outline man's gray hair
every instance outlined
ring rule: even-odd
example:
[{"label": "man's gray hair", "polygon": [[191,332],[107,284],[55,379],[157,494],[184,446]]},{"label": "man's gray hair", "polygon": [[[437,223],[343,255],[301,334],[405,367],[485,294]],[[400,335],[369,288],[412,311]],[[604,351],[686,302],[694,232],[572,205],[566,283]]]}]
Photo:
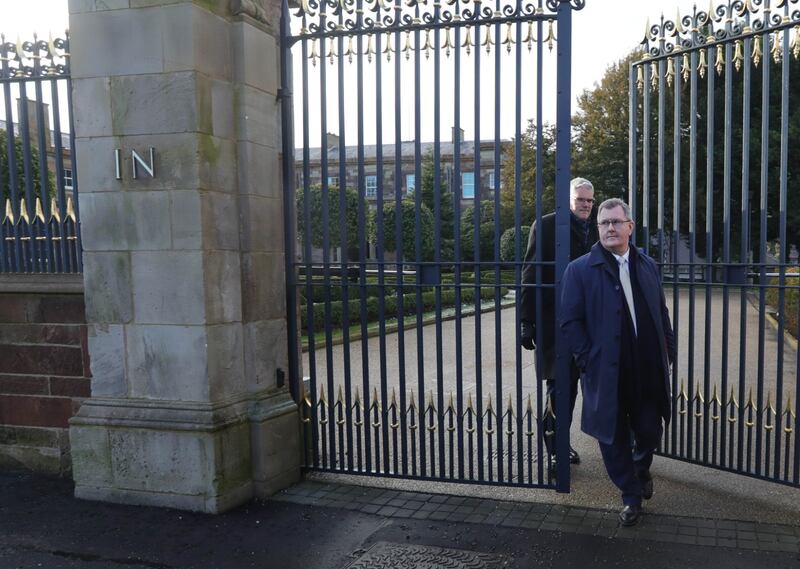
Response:
[{"label": "man's gray hair", "polygon": [[577,189],[581,187],[588,187],[594,193],[594,188],[592,183],[588,180],[584,178],[578,177],[571,180],[570,185],[570,195],[574,195]]},{"label": "man's gray hair", "polygon": [[617,198],[611,198],[604,201],[599,205],[598,210],[598,216],[603,210],[608,209],[612,209],[618,207],[622,208],[627,219],[633,219],[631,215],[631,210],[629,205],[621,199]]}]

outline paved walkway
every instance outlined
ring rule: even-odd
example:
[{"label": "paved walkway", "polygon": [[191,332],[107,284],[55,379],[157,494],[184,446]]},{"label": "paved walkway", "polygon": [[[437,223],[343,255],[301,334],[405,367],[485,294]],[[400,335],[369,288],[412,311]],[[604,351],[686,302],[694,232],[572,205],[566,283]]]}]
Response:
[{"label": "paved walkway", "polygon": [[745,523],[711,518],[701,519],[662,515],[648,512],[635,528],[619,528],[615,520],[616,511],[465,497],[442,494],[373,489],[341,484],[305,481],[266,501],[253,502],[226,514],[214,516],[163,509],[117,505],[75,500],[70,482],[22,473],[0,473],[0,569],[178,569],[202,568],[219,569],[419,569],[448,567],[456,569],[605,568],[620,567],[723,569],[738,567],[750,569],[795,569],[800,561],[800,525]]}]

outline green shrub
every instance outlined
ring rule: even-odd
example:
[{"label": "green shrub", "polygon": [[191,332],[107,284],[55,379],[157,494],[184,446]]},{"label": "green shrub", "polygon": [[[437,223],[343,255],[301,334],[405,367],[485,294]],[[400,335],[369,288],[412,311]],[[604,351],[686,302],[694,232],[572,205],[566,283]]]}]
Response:
[{"label": "green shrub", "polygon": [[[516,227],[511,227],[502,234],[500,244],[500,252],[501,260],[505,262],[511,262],[515,261],[515,252],[514,247],[516,231]],[[522,226],[520,229],[520,240],[519,261],[524,260],[530,230],[530,226]]]}]

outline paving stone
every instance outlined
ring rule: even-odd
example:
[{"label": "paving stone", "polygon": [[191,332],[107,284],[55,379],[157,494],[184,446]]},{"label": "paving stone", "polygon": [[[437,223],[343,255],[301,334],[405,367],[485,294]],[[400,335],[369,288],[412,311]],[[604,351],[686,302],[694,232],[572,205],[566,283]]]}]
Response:
[{"label": "paving stone", "polygon": [[394,517],[410,518],[415,512],[415,511],[410,509],[404,508],[400,508],[395,512]]},{"label": "paving stone", "polygon": [[767,543],[761,545],[760,549],[768,551],[773,551],[790,552],[794,553],[798,552],[798,546],[794,544],[776,542],[774,543]]},{"label": "paving stone", "polygon": [[439,495],[435,495],[430,497],[429,502],[436,503],[442,503],[446,502],[448,498],[447,496]]},{"label": "paving stone", "polygon": [[440,521],[443,521],[447,519],[449,515],[449,512],[434,511],[436,512],[430,512],[429,519]]},{"label": "paving stone", "polygon": [[404,507],[407,501],[403,499],[399,498],[396,498],[388,502],[388,505],[391,506],[400,507]]},{"label": "paving stone", "polygon": [[[717,535],[717,530],[716,530],[712,528],[698,528],[697,535],[701,537],[716,537]],[[730,531],[728,530],[721,530],[724,531]]]},{"label": "paving stone", "polygon": [[439,506],[438,504],[434,503],[427,502],[422,505],[419,509],[421,511],[428,511],[428,512],[437,510]]},{"label": "paving stone", "polygon": [[390,516],[394,515],[398,508],[389,506],[383,506],[377,511],[378,515],[385,516]]},{"label": "paving stone", "polygon": [[699,545],[712,546],[716,545],[716,539],[713,537],[698,537],[697,540],[697,544]]},{"label": "paving stone", "polygon": [[759,532],[758,534],[757,532],[758,541],[761,542],[777,542],[777,537],[775,534],[767,533],[763,533]]},{"label": "paving stone", "polygon": [[473,514],[468,516],[465,520],[466,522],[471,523],[475,523],[480,524],[485,523],[487,518],[485,515],[479,514]]},{"label": "paving stone", "polygon": [[678,534],[686,536],[687,535],[694,536],[698,534],[698,528],[689,526],[680,526],[678,529]]},{"label": "paving stone", "polygon": [[736,523],[732,521],[723,520],[717,522],[716,525],[718,529],[736,529]]},{"label": "paving stone", "polygon": [[755,532],[747,531],[737,531],[736,536],[737,540],[747,540],[754,541],[757,539],[757,535]]},{"label": "paving stone", "polygon": [[690,535],[679,535],[674,537],[674,541],[678,543],[689,544],[697,544],[697,537]]},{"label": "paving stone", "polygon": [[417,511],[412,514],[411,518],[413,519],[417,519],[424,520],[429,518],[430,512],[426,511]]},{"label": "paving stone", "polygon": [[376,505],[368,504],[360,508],[360,511],[371,514],[377,513],[382,507],[378,505]]},{"label": "paving stone", "polygon": [[420,509],[422,506],[426,504],[426,502],[417,500],[411,500],[407,501],[404,507],[409,509],[416,510]]},{"label": "paving stone", "polygon": [[737,544],[740,549],[750,549],[755,550],[759,549],[759,545],[756,541],[737,539]]},{"label": "paving stone", "polygon": [[547,522],[543,522],[540,526],[541,531],[542,530],[555,531],[559,531],[563,528],[562,527],[561,525],[557,523]]},{"label": "paving stone", "polygon": [[735,548],[737,545],[737,541],[734,539],[717,538],[717,545],[723,547],[728,547]]}]

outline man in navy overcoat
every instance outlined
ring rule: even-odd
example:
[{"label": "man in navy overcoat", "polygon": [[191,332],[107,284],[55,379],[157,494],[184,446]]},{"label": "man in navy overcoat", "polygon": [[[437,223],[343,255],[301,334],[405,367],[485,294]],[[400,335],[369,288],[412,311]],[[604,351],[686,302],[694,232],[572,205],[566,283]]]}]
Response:
[{"label": "man in navy overcoat", "polygon": [[608,475],[621,491],[623,503],[620,520],[623,525],[634,525],[640,517],[643,499],[652,498],[653,486],[650,467],[663,432],[662,421],[668,422],[670,415],[670,367],[674,359],[674,337],[657,266],[653,259],[629,245],[634,226],[629,205],[615,198],[603,202],[598,209],[597,218],[600,240],[587,254],[571,262],[564,273],[560,324],[580,373],[583,398],[581,429],[598,440]]}]

